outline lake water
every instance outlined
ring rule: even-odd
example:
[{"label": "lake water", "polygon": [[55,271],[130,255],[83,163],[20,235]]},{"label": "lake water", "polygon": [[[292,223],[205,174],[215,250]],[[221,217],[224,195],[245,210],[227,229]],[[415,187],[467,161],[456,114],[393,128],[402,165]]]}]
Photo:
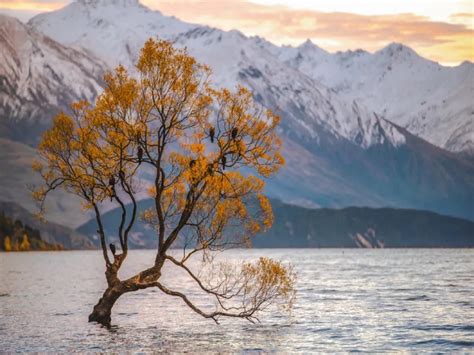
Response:
[{"label": "lake water", "polygon": [[[178,299],[161,294],[159,290],[147,290],[125,295],[114,308],[112,319],[114,326],[110,330],[87,322],[87,316],[105,288],[102,255],[97,251],[20,253],[0,254],[0,352],[26,351],[43,352],[91,351],[228,352],[248,353],[273,352],[357,351],[436,350],[443,351],[474,350],[474,250],[320,250],[256,250],[233,250],[224,254],[225,259],[248,260],[263,255],[290,262],[298,273],[297,300],[291,317],[277,312],[268,312],[261,315],[261,324],[254,325],[242,320],[224,320],[218,325],[193,313]],[[163,283],[188,291],[198,303],[205,301],[191,284],[169,266],[164,272]],[[153,251],[132,251],[126,262],[125,276],[148,265],[154,258]]]}]

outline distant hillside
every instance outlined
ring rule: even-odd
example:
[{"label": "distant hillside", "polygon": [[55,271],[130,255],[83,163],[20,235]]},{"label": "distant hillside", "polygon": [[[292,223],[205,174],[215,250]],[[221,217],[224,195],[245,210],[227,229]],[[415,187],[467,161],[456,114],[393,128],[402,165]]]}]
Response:
[{"label": "distant hillside", "polygon": [[[4,202],[0,201],[0,213],[14,221],[19,220],[24,225],[31,229],[35,230],[41,235],[41,239],[46,243],[60,245],[65,249],[92,249],[97,248],[93,241],[84,235],[74,230],[55,223],[47,222],[43,222],[38,219],[32,214],[17,204],[10,202]],[[3,247],[3,238],[1,244]]]},{"label": "distant hillside", "polygon": [[310,247],[333,248],[345,247],[378,248],[418,248],[423,247],[443,248],[474,247],[474,222],[425,211],[403,209],[383,208],[378,209],[353,207],[341,209],[309,209],[288,205],[277,201],[273,201],[275,220],[273,227],[266,233],[254,239],[254,247]]},{"label": "distant hillside", "polygon": [[[379,248],[432,247],[436,248],[449,247],[474,247],[474,222],[424,211],[387,208],[378,209],[353,207],[342,209],[311,209],[290,205],[273,200],[272,204],[275,216],[274,226],[267,233],[254,237],[254,247],[269,248],[297,248],[314,247]],[[140,222],[134,227],[131,239],[131,247],[136,248],[156,248],[156,235],[154,230]],[[119,217],[119,210],[115,209],[104,214],[103,219],[107,235],[113,242],[115,237],[114,226]],[[97,228],[94,219],[77,229],[82,233],[93,237]],[[144,200],[139,203],[139,210],[143,210],[152,206],[151,200]]]},{"label": "distant hillside", "polygon": [[[39,159],[36,150],[22,143],[0,138],[0,201],[10,202],[21,206],[31,213],[37,212],[37,206],[32,197],[29,187],[34,186],[38,187],[43,185],[44,182],[40,175],[32,170],[32,165],[33,161]],[[56,190],[51,196],[46,203],[46,220],[74,228],[86,222],[92,215],[85,211],[81,207],[81,199],[62,190]]]},{"label": "distant hillside", "polygon": [[[129,244],[131,248],[156,248],[157,244],[157,238],[154,230],[145,224],[138,220],[131,232],[129,236]],[[102,215],[102,222],[104,226],[105,234],[110,242],[114,242],[119,245],[117,234],[116,224],[120,219],[121,211],[118,207],[107,212]],[[97,223],[95,218],[91,218],[88,222],[77,228],[77,231],[91,238],[97,237]],[[142,212],[147,209],[153,206],[152,200],[150,199],[138,201],[138,211]],[[130,210],[130,204],[126,207]]]}]

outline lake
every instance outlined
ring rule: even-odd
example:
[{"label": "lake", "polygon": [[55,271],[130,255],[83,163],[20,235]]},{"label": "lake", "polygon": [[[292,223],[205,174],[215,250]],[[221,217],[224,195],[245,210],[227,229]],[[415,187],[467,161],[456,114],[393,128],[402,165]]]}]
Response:
[{"label": "lake", "polygon": [[[0,253],[0,351],[66,352],[82,351],[229,352],[248,353],[271,352],[283,353],[294,352],[306,353],[320,351],[360,351],[437,350],[441,351],[474,350],[474,250],[434,249],[388,249],[382,250],[345,249],[255,249],[227,251],[222,257],[229,260],[250,260],[262,255],[292,263],[298,275],[296,304],[290,316],[273,310],[260,315],[261,324],[252,324],[243,320],[223,319],[219,325],[194,313],[178,299],[163,294],[158,290],[150,289],[125,295],[115,306],[112,316],[113,327],[108,329],[87,322],[88,315],[105,288],[104,269],[101,253],[94,251]],[[206,301],[188,279],[170,266],[164,269],[163,283],[189,292],[191,298],[202,304]],[[154,251],[132,251],[126,261],[123,277],[150,264],[154,258]]]}]

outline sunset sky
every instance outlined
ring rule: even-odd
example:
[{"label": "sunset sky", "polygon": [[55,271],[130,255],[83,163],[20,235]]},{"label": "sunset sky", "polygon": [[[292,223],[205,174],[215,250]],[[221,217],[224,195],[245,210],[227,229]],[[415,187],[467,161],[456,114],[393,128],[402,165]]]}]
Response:
[{"label": "sunset sky", "polygon": [[[322,48],[332,51],[362,48],[371,51],[377,50],[391,42],[401,42],[413,48],[422,55],[447,65],[454,65],[466,60],[474,61],[474,0],[333,0],[329,1],[315,0],[177,0],[142,0],[142,3],[167,15],[173,15],[185,21],[209,25],[227,30],[238,29],[248,35],[259,35],[275,43],[297,45],[309,38]],[[36,13],[58,9],[71,1],[65,0],[32,0],[28,1],[10,0],[0,0],[0,12],[16,16],[25,21]]]}]

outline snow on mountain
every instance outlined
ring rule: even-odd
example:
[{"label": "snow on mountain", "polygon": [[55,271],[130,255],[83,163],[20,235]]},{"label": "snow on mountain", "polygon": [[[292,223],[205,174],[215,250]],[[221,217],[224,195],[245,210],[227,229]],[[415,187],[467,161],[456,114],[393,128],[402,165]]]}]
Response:
[{"label": "snow on mountain", "polygon": [[445,67],[421,57],[413,50],[401,44],[393,43],[373,54],[360,50],[331,54],[321,49],[309,41],[298,47],[281,47],[273,46],[272,51],[284,62],[349,98],[357,100],[376,112],[382,114],[389,120],[406,128],[412,133],[425,139],[431,143],[454,152],[474,153],[474,64],[466,62],[456,67]]},{"label": "snow on mountain", "polygon": [[46,34],[62,44],[79,48],[86,48],[113,66],[120,63],[131,69],[134,65],[140,49],[148,38],[155,37],[159,34],[161,38],[172,39],[177,34],[187,31],[195,26],[181,21],[173,17],[163,16],[160,12],[151,10],[143,5],[137,0],[78,0],[65,7],[53,12],[40,14],[31,19],[28,24],[32,27]]},{"label": "snow on mountain", "polygon": [[[343,70],[338,71],[339,64],[333,64],[332,55],[308,42],[298,49],[287,47],[277,47],[258,37],[249,38],[236,31],[223,31],[203,26],[188,24],[146,8],[137,1],[123,0],[79,0],[55,12],[38,15],[29,22],[30,26],[49,35],[63,44],[86,49],[106,61],[111,66],[121,63],[131,68],[138,55],[138,51],[148,37],[159,37],[173,41],[176,45],[185,47],[200,61],[210,65],[214,72],[214,83],[219,86],[233,86],[239,83],[251,88],[255,98],[263,105],[273,109],[282,116],[281,133],[284,142],[283,153],[288,163],[278,176],[268,182],[267,190],[271,195],[297,204],[334,207],[353,205],[406,207],[434,210],[443,213],[473,218],[472,204],[474,200],[474,165],[472,161],[438,148],[413,135],[383,117],[383,107],[366,105],[358,96],[347,94],[347,88],[357,84],[345,82]],[[333,68],[334,77],[340,76],[340,85],[328,86],[321,77],[305,69],[307,58],[312,58]],[[369,56],[364,50],[337,54],[338,61],[349,64]],[[378,83],[365,83],[358,75],[354,80],[361,88],[370,87],[375,98]],[[414,56],[396,52],[392,55],[402,58]],[[391,88],[399,96],[403,96],[395,88]]]},{"label": "snow on mountain", "polygon": [[281,112],[283,117],[282,126],[301,139],[319,141],[322,134],[327,135],[328,133],[337,138],[347,139],[365,148],[375,144],[389,143],[395,146],[404,142],[404,137],[394,126],[379,117],[354,101],[341,100],[332,90],[326,88],[298,71],[284,65],[269,52],[261,48],[255,40],[247,38],[237,31],[225,32],[208,28],[197,28],[181,34],[175,38],[175,43],[186,48],[199,60],[208,64],[213,68],[215,85],[232,87],[237,83],[243,84],[253,90],[255,96],[264,106],[273,108]]},{"label": "snow on mountain", "polygon": [[20,140],[32,143],[37,141],[36,130],[27,131],[22,129],[27,125],[31,127],[43,128],[49,124],[54,113],[66,106],[71,102],[81,99],[92,99],[102,90],[98,79],[102,76],[104,63],[92,58],[82,50],[75,50],[68,48],[37,32],[11,17],[0,15],[0,130],[3,136],[15,137]]},{"label": "snow on mountain", "polygon": [[352,100],[340,100],[338,96],[297,70],[290,68],[279,60],[274,54],[259,45],[258,39],[248,38],[236,30],[227,32],[203,26],[187,24],[172,17],[163,16],[160,12],[151,10],[134,0],[79,0],[57,11],[36,16],[28,23],[34,28],[45,33],[63,44],[86,48],[105,60],[112,66],[120,63],[132,68],[137,58],[140,48],[148,38],[157,36],[173,41],[176,45],[184,47],[200,61],[210,65],[213,70],[215,85],[233,87],[238,83],[243,83],[252,88],[257,98],[261,99],[263,104],[291,114],[293,119],[287,119],[288,128],[309,139],[318,139],[318,134],[328,131],[336,137],[348,139],[365,148],[373,144],[386,143],[397,145],[403,143],[404,139],[397,128]]},{"label": "snow on mountain", "polygon": [[[358,108],[363,106],[436,145],[455,152],[474,153],[474,99],[474,64],[467,63],[455,68],[444,67],[420,57],[411,49],[400,44],[392,44],[373,54],[360,50],[332,54],[318,47],[309,40],[298,47],[284,46],[279,48],[258,37],[248,38],[235,31],[226,32],[202,26],[185,23],[173,17],[167,17],[140,4],[138,0],[79,0],[57,11],[38,15],[28,23],[63,44],[89,49],[112,66],[121,63],[132,69],[140,48],[146,39],[156,36],[174,41],[187,48],[200,60],[212,65],[218,84],[230,86],[242,80],[229,74],[229,64],[233,64],[234,71],[241,71],[248,61],[268,62],[267,67],[284,69],[273,71],[283,77],[290,73],[297,77],[308,76],[313,79],[308,85],[317,87],[323,85],[346,97],[349,104],[356,100]],[[325,117],[325,125],[338,131],[346,129],[341,135],[352,140],[362,131],[355,126],[347,127],[347,122],[339,126]],[[388,135],[393,144],[399,144],[404,140],[393,129]],[[369,145],[378,141],[364,130],[362,144]],[[273,85],[282,88],[287,81],[278,81],[270,76]],[[370,129],[378,119],[372,117],[369,123],[363,123]],[[389,123],[380,124],[388,129]],[[285,94],[291,89],[286,85]],[[297,70],[291,72],[288,65]],[[351,117],[345,112],[344,117]]]}]

